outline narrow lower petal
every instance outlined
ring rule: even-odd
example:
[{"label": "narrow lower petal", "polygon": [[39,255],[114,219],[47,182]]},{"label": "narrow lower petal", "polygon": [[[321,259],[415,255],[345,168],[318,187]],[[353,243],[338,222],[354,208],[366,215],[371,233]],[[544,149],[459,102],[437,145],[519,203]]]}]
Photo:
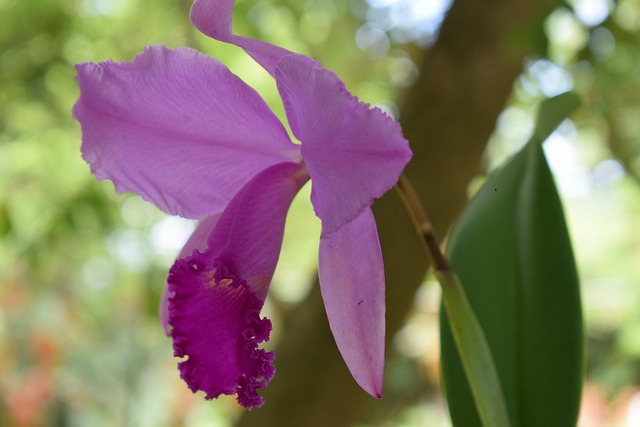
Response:
[{"label": "narrow lower petal", "polygon": [[86,63],[77,66],[81,94],[72,112],[81,123],[83,136],[82,153],[98,179],[112,179],[118,192],[133,191],[167,212],[190,218],[202,218],[212,213],[222,211],[233,196],[256,172],[283,161],[300,160],[299,148],[291,143],[284,128],[260,96],[218,61],[189,48],[171,49],[159,45],[149,47],[131,62],[114,63],[110,61],[98,64]]},{"label": "narrow lower petal", "polygon": [[331,330],[341,354],[355,380],[366,392],[375,397],[381,398],[384,371],[385,313],[385,283],[382,256],[374,216],[368,207],[361,215],[335,232],[323,236],[320,241],[319,262],[319,274],[321,291]]},{"label": "narrow lower petal", "polygon": [[262,320],[259,316],[279,255],[287,211],[294,196],[309,177],[303,164],[283,163],[268,168],[249,181],[230,203],[217,222],[207,241],[207,248],[202,252],[196,250],[193,255],[176,261],[169,274],[169,320],[175,355],[188,358],[179,364],[181,375],[192,391],[203,390],[210,399],[222,394],[237,394],[239,403],[248,408],[263,404],[257,390],[266,386],[273,376],[274,369],[271,365],[274,355],[257,347],[260,342],[268,340],[271,325],[267,318]]},{"label": "narrow lower petal", "polygon": [[348,92],[343,83],[334,73],[319,67],[318,63],[302,55],[292,54],[279,59],[276,70],[276,80],[292,130],[297,138],[302,142],[302,154],[312,179],[312,200],[316,213],[322,220],[324,234],[331,233],[355,218],[394,185],[411,157],[411,151],[398,123],[379,109],[370,107]]},{"label": "narrow lower petal", "polygon": [[[221,212],[207,217],[200,221],[178,255],[177,259],[185,258],[192,255],[195,251],[204,252],[207,247],[207,240],[209,235],[212,231],[220,218]],[[159,310],[159,318],[165,334],[169,335],[169,302],[170,294],[168,288],[168,283],[164,287],[160,301]]]},{"label": "narrow lower petal", "polygon": [[191,9],[190,16],[192,23],[197,28],[204,34],[217,40],[232,44],[242,48],[273,76],[274,74],[277,61],[282,57],[291,53],[287,50],[260,40],[234,35],[232,31],[232,14],[235,2],[234,0],[196,0],[193,4]]}]

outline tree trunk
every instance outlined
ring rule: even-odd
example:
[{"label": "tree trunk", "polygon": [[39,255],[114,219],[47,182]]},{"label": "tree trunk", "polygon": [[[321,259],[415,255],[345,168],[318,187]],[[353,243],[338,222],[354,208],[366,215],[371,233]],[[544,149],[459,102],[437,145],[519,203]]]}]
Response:
[{"label": "tree trunk", "polygon": [[[442,25],[437,43],[425,54],[420,66],[421,76],[409,91],[401,107],[401,121],[404,133],[412,146],[414,157],[406,172],[416,187],[440,235],[444,235],[466,203],[468,182],[478,172],[486,142],[521,70],[524,57],[533,51],[531,42],[541,36],[538,29],[525,35],[523,29],[541,22],[549,5],[543,0],[457,0]],[[384,408],[391,410],[406,403],[403,398],[388,390],[381,402],[368,396],[356,385],[340,356],[329,330],[318,286],[315,286],[309,297],[290,313],[284,323],[287,328],[276,353],[277,376],[263,393],[266,403],[264,407],[244,414],[236,425],[243,427],[300,426],[311,427],[346,427]],[[387,280],[387,347],[391,350],[391,340],[402,325],[427,268],[425,253],[397,196],[391,192],[374,205],[384,257]]]}]

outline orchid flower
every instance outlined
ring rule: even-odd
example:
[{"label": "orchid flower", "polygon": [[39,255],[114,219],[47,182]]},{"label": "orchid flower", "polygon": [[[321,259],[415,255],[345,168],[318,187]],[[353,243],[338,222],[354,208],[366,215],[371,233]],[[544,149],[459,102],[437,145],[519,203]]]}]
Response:
[{"label": "orchid flower", "polygon": [[259,316],[279,257],[287,210],[299,189],[310,179],[312,183],[311,201],[322,224],[319,252],[319,276],[322,296],[335,342],[356,382],[372,396],[381,398],[384,366],[385,296],[382,256],[371,204],[395,184],[412,154],[396,122],[380,110],[358,101],[335,75],[310,58],[261,41],[234,35],[231,29],[234,0],[196,0],[191,9],[191,21],[203,34],[241,47],[275,78],[291,131],[301,144],[293,143],[283,125],[257,93],[215,59],[188,48],[170,49],[161,45],[148,47],[131,62],[84,63],[77,66],[80,96],[72,112],[82,127],[82,153],[97,178],[113,180],[117,192],[135,192],[168,213],[201,220],[170,271],[160,311],[162,321],[173,342],[175,356],[185,359],[178,364],[181,375],[192,391],[205,391],[207,400],[223,394],[237,394],[238,403],[249,409],[264,404],[256,390],[264,388],[274,375],[273,355],[258,346],[269,338],[272,322]]}]

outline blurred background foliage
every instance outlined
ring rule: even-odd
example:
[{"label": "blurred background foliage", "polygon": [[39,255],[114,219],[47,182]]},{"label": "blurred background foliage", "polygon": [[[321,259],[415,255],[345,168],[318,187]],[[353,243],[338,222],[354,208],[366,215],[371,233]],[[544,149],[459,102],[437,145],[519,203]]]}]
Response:
[{"label": "blurred background foliage", "polygon": [[[14,427],[73,426],[231,426],[240,413],[232,397],[209,402],[191,394],[178,377],[170,344],[158,324],[157,306],[167,271],[193,223],[166,216],[134,195],[116,195],[110,182],[97,182],[79,156],[80,129],[69,113],[79,93],[74,79],[76,62],[130,60],[146,45],[160,43],[175,47],[188,44],[220,59],[260,92],[282,118],[283,112],[273,80],[239,49],[206,39],[188,24],[189,0],[0,0],[0,425]],[[640,0],[573,0],[561,6],[535,24],[544,26],[546,39],[541,41],[538,56],[529,58],[487,147],[485,171],[494,169],[527,140],[533,124],[532,112],[542,98],[573,88],[585,103],[573,120],[565,122],[545,145],[565,205],[581,275],[588,339],[588,370],[580,426],[640,426],[640,169]],[[398,102],[420,73],[417,59],[437,40],[438,28],[449,5],[446,0],[238,0],[234,19],[236,32],[257,37],[315,57],[343,78],[348,88],[363,100],[379,106],[399,118]],[[290,213],[281,260],[265,310],[275,323],[273,343],[277,347],[279,318],[306,295],[314,279],[319,225],[304,194]],[[419,382],[438,382],[437,287],[426,279],[406,324],[393,342],[403,358],[390,360],[388,388],[419,387]],[[442,398],[427,391],[419,399],[408,401],[404,410],[386,415],[383,426],[448,425]],[[470,195],[483,179],[482,174],[470,186]]]}]

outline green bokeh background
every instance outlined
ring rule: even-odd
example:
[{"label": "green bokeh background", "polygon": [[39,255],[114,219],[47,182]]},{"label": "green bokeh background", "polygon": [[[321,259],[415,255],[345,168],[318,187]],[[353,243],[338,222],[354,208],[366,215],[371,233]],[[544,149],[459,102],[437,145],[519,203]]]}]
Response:
[{"label": "green bokeh background", "polygon": [[[188,22],[189,0],[0,0],[0,426],[230,426],[240,412],[232,397],[206,403],[200,395],[193,396],[179,379],[170,344],[158,324],[157,307],[166,273],[193,223],[165,215],[133,194],[116,195],[110,182],[97,182],[80,156],[81,129],[69,114],[79,92],[74,79],[76,62],[130,60],[148,44],[163,43],[171,47],[190,45],[220,59],[264,96],[280,117],[285,116],[272,79],[239,49],[204,38]],[[620,0],[616,4],[592,0],[591,9],[605,4],[604,21],[593,23],[578,12],[586,0],[565,5],[544,18],[548,48],[543,56],[532,58],[515,85],[511,101],[499,119],[485,158],[488,172],[528,140],[534,109],[542,98],[573,87],[586,105],[554,134],[545,146],[564,202],[581,276],[588,337],[588,374],[581,426],[640,426],[640,354],[640,79],[640,1]],[[399,1],[276,0],[270,1],[238,0],[234,22],[236,33],[261,38],[316,58],[343,78],[348,88],[362,99],[398,115],[397,101],[419,72],[415,62],[433,40],[408,24],[401,28],[380,25]],[[276,326],[272,345],[277,346],[279,314],[305,296],[314,278],[319,224],[309,204],[307,187],[291,209],[281,260],[265,310]],[[395,341],[405,361],[392,361],[391,388],[420,381],[437,382],[437,287],[427,278],[408,322]],[[386,425],[448,425],[442,398],[429,394],[400,414],[390,415]],[[411,364],[423,375],[417,379],[396,365]],[[470,184],[470,195],[484,178]]]}]

